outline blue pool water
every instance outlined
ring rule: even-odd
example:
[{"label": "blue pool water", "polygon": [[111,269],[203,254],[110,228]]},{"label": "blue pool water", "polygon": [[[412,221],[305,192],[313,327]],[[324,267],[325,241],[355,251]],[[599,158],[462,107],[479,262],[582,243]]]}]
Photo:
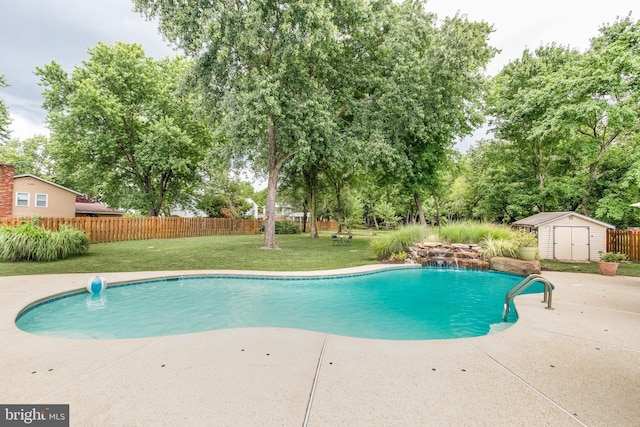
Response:
[{"label": "blue pool water", "polygon": [[[84,292],[61,297],[35,306],[22,313],[15,322],[23,330],[37,334],[90,339],[131,338],[180,334],[219,329],[249,327],[281,327],[302,329],[348,336],[381,339],[406,340],[442,339],[481,336],[509,326],[501,319],[505,293],[522,279],[518,276],[500,273],[450,269],[403,268],[356,275],[315,278],[259,278],[211,276],[156,280],[109,287],[98,296]],[[542,286],[533,285],[528,292],[542,292]],[[512,309],[509,321],[514,323],[517,314]]]}]

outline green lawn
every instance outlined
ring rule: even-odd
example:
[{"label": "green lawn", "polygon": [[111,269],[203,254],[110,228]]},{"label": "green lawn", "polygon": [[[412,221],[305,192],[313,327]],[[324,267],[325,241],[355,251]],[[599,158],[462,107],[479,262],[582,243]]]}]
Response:
[{"label": "green lawn", "polygon": [[318,239],[311,239],[308,234],[288,235],[278,235],[277,240],[280,250],[262,250],[263,235],[202,237],[177,239],[149,240],[96,244],[91,245],[88,256],[46,263],[18,263],[0,262],[0,276],[71,273],[92,273],[134,271],[225,269],[276,271],[303,271],[342,268],[377,263],[376,258],[369,244],[371,237],[365,234],[353,236],[351,246],[332,246],[330,234],[326,232]]},{"label": "green lawn", "polygon": [[[575,272],[599,274],[599,271],[597,262],[578,262],[574,263],[566,262],[562,262],[551,260],[541,260],[542,270],[560,271],[563,272]],[[617,271],[617,275],[624,276],[640,277],[640,263],[620,263]]]},{"label": "green lawn", "polygon": [[[262,250],[263,235],[202,237],[177,239],[132,241],[91,245],[88,256],[47,263],[18,263],[0,262],[0,276],[75,273],[96,273],[136,271],[197,270],[222,269],[276,271],[304,271],[343,268],[378,263],[370,245],[371,236],[364,232],[355,235],[350,246],[332,246],[330,233],[326,232],[318,239],[311,239],[307,234],[289,235],[277,235],[277,241],[281,250]],[[597,263],[563,263],[555,261],[543,260],[542,267],[547,270],[598,273]],[[640,277],[640,263],[624,263],[619,266],[618,275]]]}]

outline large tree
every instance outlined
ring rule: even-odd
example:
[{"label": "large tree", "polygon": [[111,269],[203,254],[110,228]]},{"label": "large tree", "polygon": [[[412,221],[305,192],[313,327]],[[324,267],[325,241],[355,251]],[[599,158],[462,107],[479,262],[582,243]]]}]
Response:
[{"label": "large tree", "polygon": [[488,24],[471,22],[460,16],[445,19],[439,23],[436,16],[425,11],[423,2],[408,1],[391,5],[386,10],[385,24],[375,51],[375,73],[366,103],[365,119],[369,145],[373,148],[371,161],[379,172],[381,184],[402,183],[406,191],[412,196],[422,224],[426,223],[421,200],[422,189],[439,186],[440,181],[438,177],[455,140],[468,134],[484,120],[482,102],[487,83],[482,71],[496,51],[487,44],[491,29]]},{"label": "large tree", "polygon": [[[624,182],[628,189],[635,188],[631,174],[624,172],[633,166],[628,162],[616,161],[607,154],[635,153],[640,126],[639,80],[640,70],[640,25],[627,17],[601,28],[599,37],[593,39],[590,49],[583,53],[554,45],[540,47],[532,53],[526,50],[520,59],[509,63],[495,78],[490,113],[493,117],[494,133],[499,138],[491,143],[497,148],[492,150],[488,145],[480,146],[478,154],[491,156],[492,161],[474,177],[474,187],[485,186],[483,205],[504,200],[501,217],[508,219],[526,216],[534,212],[553,210],[577,210],[589,215],[595,212],[602,220],[604,215],[620,224],[628,215],[621,213],[633,200],[632,191],[620,189],[620,184]],[[612,164],[621,169],[613,171]]]},{"label": "large tree", "polygon": [[199,180],[198,168],[211,144],[212,139],[209,121],[201,112],[196,97],[181,86],[190,64],[181,58],[157,60],[147,57],[139,45],[118,43],[111,46],[100,43],[89,51],[89,59],[68,74],[59,63],[53,62],[36,70],[44,87],[44,106],[48,113],[47,122],[51,130],[52,156],[67,178],[65,184],[102,198],[111,204],[141,209],[151,216],[158,216],[171,200],[186,192]]},{"label": "large tree", "polygon": [[519,202],[524,204],[523,209],[509,209],[512,213],[554,210],[558,208],[552,188],[558,184],[553,178],[571,169],[569,152],[571,148],[573,134],[570,123],[557,117],[557,113],[567,102],[568,95],[562,71],[579,59],[579,52],[567,48],[551,45],[538,48],[533,52],[525,50],[520,59],[510,62],[494,79],[489,114],[493,117],[492,122],[494,135],[499,139],[500,152],[494,153],[500,156],[501,163],[508,162],[511,166],[507,169],[509,176],[504,177],[513,183],[517,183],[522,195],[518,196]]},{"label": "large tree", "polygon": [[309,147],[316,138],[311,138],[305,125],[312,119],[316,121],[314,128],[322,132],[332,125],[333,117],[325,113],[324,108],[330,95],[325,84],[327,75],[341,71],[332,69],[327,58],[330,52],[341,50],[342,43],[348,40],[352,28],[357,27],[363,2],[356,0],[335,3],[324,0],[293,0],[276,2],[269,0],[259,0],[243,2],[231,1],[177,2],[170,0],[135,0],[136,9],[159,19],[161,32],[197,60],[197,75],[205,90],[225,110],[226,126],[236,145],[245,148],[244,154],[253,160],[267,165],[268,179],[264,248],[277,248],[275,237],[275,206],[279,173],[286,162],[309,153]]},{"label": "large tree", "polygon": [[602,194],[598,192],[598,181],[605,176],[601,168],[606,153],[617,145],[630,144],[640,133],[640,21],[635,21],[628,16],[601,28],[600,35],[592,40],[590,49],[575,63],[565,69],[564,79],[568,95],[566,104],[556,114],[571,125],[575,133],[574,152],[582,167],[580,175],[584,190],[579,209],[590,215]]}]

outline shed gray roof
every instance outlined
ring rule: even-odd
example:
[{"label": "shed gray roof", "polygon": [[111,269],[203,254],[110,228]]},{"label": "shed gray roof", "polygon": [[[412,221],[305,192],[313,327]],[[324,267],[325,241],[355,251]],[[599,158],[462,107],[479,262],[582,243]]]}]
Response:
[{"label": "shed gray roof", "polygon": [[521,226],[538,227],[543,225],[566,217],[573,216],[589,221],[607,228],[615,229],[615,226],[603,222],[572,211],[565,212],[542,212],[514,222],[512,225],[517,226]]}]

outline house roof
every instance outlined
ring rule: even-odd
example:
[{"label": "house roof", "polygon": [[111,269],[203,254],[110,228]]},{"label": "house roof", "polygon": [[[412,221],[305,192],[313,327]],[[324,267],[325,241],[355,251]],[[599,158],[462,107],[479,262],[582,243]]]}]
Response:
[{"label": "house roof", "polygon": [[80,193],[60,185],[54,183],[34,175],[30,174],[23,174],[19,175],[15,175],[13,180],[21,178],[30,178],[35,179],[48,184],[59,188],[72,193],[79,196],[82,196],[82,193]]},{"label": "house roof", "polygon": [[124,210],[109,208],[107,204],[101,203],[91,203],[75,202],[75,208],[76,214],[89,214],[112,215],[122,215],[126,212]]},{"label": "house roof", "polygon": [[539,227],[548,223],[550,223],[563,218],[573,216],[600,225],[604,227],[613,229],[615,226],[603,222],[581,214],[571,211],[565,212],[542,212],[514,222],[512,225],[517,226],[522,226]]}]

